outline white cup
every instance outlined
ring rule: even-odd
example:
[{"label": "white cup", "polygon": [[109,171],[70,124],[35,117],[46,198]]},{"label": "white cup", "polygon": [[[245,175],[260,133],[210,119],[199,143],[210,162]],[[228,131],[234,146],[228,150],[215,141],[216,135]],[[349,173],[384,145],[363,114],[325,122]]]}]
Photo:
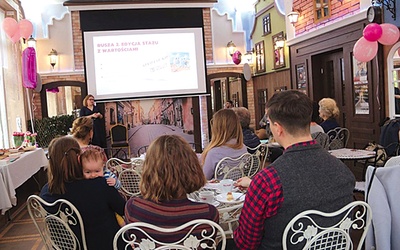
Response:
[{"label": "white cup", "polygon": [[233,187],[233,183],[234,183],[232,179],[224,179],[220,181],[220,188],[222,193],[225,193],[232,192]]},{"label": "white cup", "polygon": [[202,202],[209,203],[209,204],[213,203],[214,199],[214,192],[212,191],[201,191],[199,194],[199,198],[200,198]]}]

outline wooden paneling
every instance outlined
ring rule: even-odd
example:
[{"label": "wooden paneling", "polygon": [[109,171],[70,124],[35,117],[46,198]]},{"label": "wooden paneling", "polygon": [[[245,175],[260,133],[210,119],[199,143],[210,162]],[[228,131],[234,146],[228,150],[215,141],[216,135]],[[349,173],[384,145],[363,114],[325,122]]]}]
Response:
[{"label": "wooden paneling", "polygon": [[[275,89],[285,87],[290,90],[291,88],[290,70],[281,70],[283,71],[278,71],[271,73],[257,76],[253,77],[254,89],[253,97],[254,99],[253,103],[258,103],[258,98],[257,91],[263,89],[267,89],[268,95],[268,99],[270,99],[274,93]],[[259,126],[258,123],[261,119],[264,114],[264,110],[260,110],[259,106],[255,105],[255,110],[256,118],[255,116],[256,127],[258,130]]]},{"label": "wooden paneling", "polygon": [[[338,29],[308,40],[295,44],[290,47],[291,59],[291,73],[292,79],[296,79],[296,65],[304,64],[307,75],[307,94],[314,100],[324,97],[319,91],[319,86],[324,83],[318,75],[324,74],[317,71],[322,67],[317,63],[329,60],[337,51],[341,54],[343,66],[343,72],[335,73],[334,89],[336,94],[335,98],[341,111],[341,116],[339,120],[341,126],[349,128],[351,134],[348,146],[359,148],[364,147],[368,142],[375,141],[379,141],[379,123],[385,115],[385,111],[382,104],[386,102],[383,95],[384,91],[376,91],[377,89],[382,90],[385,88],[382,77],[384,72],[381,53],[380,49],[375,59],[367,63],[368,72],[367,76],[368,82],[368,86],[369,114],[355,114],[355,96],[353,80],[353,57],[352,53],[354,45],[359,38],[363,36],[363,29],[367,25],[366,21],[361,21]],[[294,81],[292,87],[295,88],[296,84]],[[343,79],[343,81],[335,81],[338,79]],[[328,58],[324,59],[325,55]]]}]

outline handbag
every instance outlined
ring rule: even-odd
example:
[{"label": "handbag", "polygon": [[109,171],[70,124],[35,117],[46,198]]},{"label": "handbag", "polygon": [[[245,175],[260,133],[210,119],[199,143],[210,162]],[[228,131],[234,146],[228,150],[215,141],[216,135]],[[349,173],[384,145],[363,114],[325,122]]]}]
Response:
[{"label": "handbag", "polygon": [[384,163],[388,160],[388,156],[384,147],[374,142],[370,142],[365,148],[365,150],[372,151],[376,152],[376,157],[374,158],[368,159],[367,161],[376,165],[384,165]]}]

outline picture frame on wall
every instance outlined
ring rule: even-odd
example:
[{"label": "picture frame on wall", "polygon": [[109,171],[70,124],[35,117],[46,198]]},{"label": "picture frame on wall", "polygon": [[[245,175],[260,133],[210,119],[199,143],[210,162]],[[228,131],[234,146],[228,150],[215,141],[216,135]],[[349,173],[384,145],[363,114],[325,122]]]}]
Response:
[{"label": "picture frame on wall", "polygon": [[353,80],[354,108],[356,115],[366,115],[370,114],[369,101],[369,92],[368,71],[367,62],[359,62],[353,55],[352,61],[353,59]]},{"label": "picture frame on wall", "polygon": [[297,65],[296,66],[296,77],[297,89],[305,93],[306,93],[307,85],[307,77],[306,73],[305,66],[304,64],[299,64]]}]

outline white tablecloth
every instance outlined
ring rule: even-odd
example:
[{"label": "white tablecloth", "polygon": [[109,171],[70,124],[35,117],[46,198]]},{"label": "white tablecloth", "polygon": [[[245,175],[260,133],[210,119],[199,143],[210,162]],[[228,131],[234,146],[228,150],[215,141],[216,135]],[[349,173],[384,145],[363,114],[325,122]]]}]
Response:
[{"label": "white tablecloth", "polygon": [[0,166],[0,209],[2,214],[3,214],[14,205],[16,205],[17,200],[15,190],[36,173],[43,167],[47,167],[48,162],[47,158],[43,149],[37,148],[35,150],[21,154],[20,158],[11,163],[4,166]]},{"label": "white tablecloth", "polygon": [[359,149],[341,148],[342,149],[330,150],[329,149],[329,153],[334,156],[340,159],[345,160],[357,160],[374,158],[376,153],[373,151],[371,151]]}]

